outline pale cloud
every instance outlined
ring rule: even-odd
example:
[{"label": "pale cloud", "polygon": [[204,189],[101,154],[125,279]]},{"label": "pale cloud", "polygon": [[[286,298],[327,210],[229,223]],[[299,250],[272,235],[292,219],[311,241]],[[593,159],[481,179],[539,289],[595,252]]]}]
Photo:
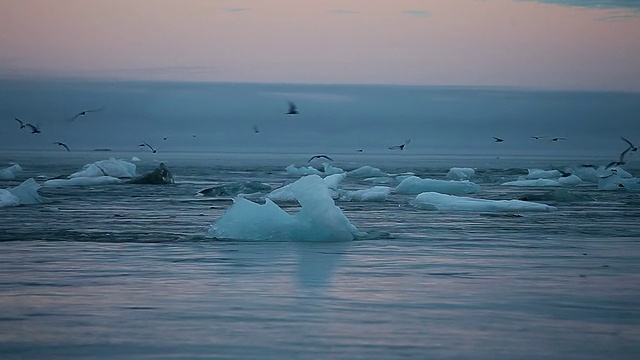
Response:
[{"label": "pale cloud", "polygon": [[361,13],[360,11],[344,9],[333,9],[329,11],[329,13],[336,14],[341,14],[346,15],[353,14],[357,14]]},{"label": "pale cloud", "polygon": [[405,14],[415,16],[429,16],[431,13],[429,11],[419,10],[406,10],[402,12]]},{"label": "pale cloud", "polygon": [[519,0],[522,1],[533,1],[537,2],[553,4],[563,6],[572,6],[592,8],[607,9],[624,8],[629,9],[633,9],[640,12],[640,1],[636,0]]}]

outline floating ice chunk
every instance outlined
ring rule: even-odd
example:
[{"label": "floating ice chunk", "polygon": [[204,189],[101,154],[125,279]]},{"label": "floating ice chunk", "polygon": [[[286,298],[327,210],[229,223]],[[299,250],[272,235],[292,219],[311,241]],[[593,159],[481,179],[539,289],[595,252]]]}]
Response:
[{"label": "floating ice chunk", "polygon": [[516,200],[492,200],[464,197],[442,194],[434,192],[425,192],[418,195],[415,199],[410,201],[411,205],[418,208],[430,210],[467,211],[481,211],[485,212],[502,211],[516,212],[531,211],[548,211],[555,210],[555,207],[539,203]]},{"label": "floating ice chunk", "polygon": [[101,176],[97,177],[77,177],[69,179],[55,179],[49,180],[44,183],[44,186],[49,186],[53,187],[60,186],[92,186],[99,185],[118,184],[122,182],[121,179],[109,176]]},{"label": "floating ice chunk", "polygon": [[314,174],[318,175],[323,173],[322,172],[310,166],[297,168],[294,164],[290,164],[292,165],[287,166],[285,170],[289,175],[302,176]]},{"label": "floating ice chunk", "polygon": [[414,176],[410,176],[403,180],[395,189],[396,192],[403,194],[411,194],[409,195],[418,194],[424,192],[436,192],[444,194],[450,194],[454,195],[459,194],[468,194],[480,192],[480,186],[470,181],[458,181],[450,180],[450,181],[430,179],[424,179]]},{"label": "floating ice chunk", "polygon": [[579,184],[582,182],[580,178],[574,174],[570,174],[572,175],[561,177],[557,180],[561,185],[566,186],[574,186]]},{"label": "floating ice chunk", "polygon": [[556,187],[563,186],[559,181],[550,179],[537,179],[533,180],[518,180],[514,181],[506,182],[501,185],[505,186],[509,186],[530,187]]},{"label": "floating ice chunk", "polygon": [[349,221],[335,204],[330,195],[329,189],[318,175],[310,175],[302,178],[290,185],[291,190],[301,206],[301,210],[295,215],[291,216],[267,198],[265,205],[257,204],[242,198],[236,198],[234,204],[225,214],[210,227],[207,236],[224,239],[255,240],[286,240],[309,241],[346,241],[354,239],[358,231]]},{"label": "floating ice chunk", "polygon": [[8,167],[4,169],[0,170],[0,180],[13,180],[15,179],[17,174],[23,170],[19,164],[15,164],[13,165]]},{"label": "floating ice chunk", "polygon": [[464,168],[452,167],[447,174],[447,178],[449,179],[456,180],[468,180],[475,176],[475,170],[471,168]]},{"label": "floating ice chunk", "polygon": [[337,167],[335,167],[328,163],[324,163],[323,162],[324,170],[323,174],[328,175],[336,174],[340,174],[346,172],[342,169]]},{"label": "floating ice chunk", "polygon": [[620,167],[616,167],[606,168],[604,166],[600,166],[597,170],[599,177],[605,177],[613,174],[617,174],[620,178],[631,178],[634,176]]},{"label": "floating ice chunk", "polygon": [[352,177],[369,177],[367,178],[376,177],[387,177],[390,175],[389,174],[382,171],[378,168],[370,166],[366,165],[368,166],[363,166],[359,168],[348,172],[349,176]]},{"label": "floating ice chunk", "polygon": [[342,181],[345,179],[347,174],[343,172],[344,173],[338,173],[327,176],[323,179],[324,183],[326,184],[328,188],[333,190],[337,190]]},{"label": "floating ice chunk", "polygon": [[5,207],[15,206],[19,206],[20,202],[19,198],[12,194],[9,190],[5,189],[0,189],[0,208]]},{"label": "floating ice chunk", "polygon": [[134,156],[131,158],[131,161],[135,162],[139,162],[141,161],[138,157]]},{"label": "floating ice chunk", "polygon": [[591,182],[597,182],[600,180],[601,176],[595,168],[591,167],[582,166],[580,167],[573,168],[571,172],[575,175],[579,177],[581,180]]},{"label": "floating ice chunk", "polygon": [[82,170],[70,175],[69,178],[86,177],[97,177],[108,176],[120,178],[130,178],[136,176],[136,165],[123,160],[118,160],[111,158],[112,159],[98,161],[84,166]]},{"label": "floating ice chunk", "polygon": [[27,205],[44,203],[46,201],[38,194],[38,190],[41,186],[32,178],[30,178],[14,188],[8,189],[14,196],[18,198],[21,205]]},{"label": "floating ice chunk", "polygon": [[340,201],[371,202],[379,202],[386,201],[391,192],[391,188],[384,186],[376,186],[370,189],[366,189],[351,191],[344,191],[340,192],[339,199]]},{"label": "floating ice chunk", "polygon": [[640,190],[640,178],[623,178],[616,174],[603,178],[602,177],[598,183],[598,190]]},{"label": "floating ice chunk", "polygon": [[399,181],[392,177],[372,177],[370,178],[365,178],[364,181],[370,182],[374,184],[389,184],[396,183]]},{"label": "floating ice chunk", "polygon": [[534,169],[528,169],[528,174],[523,178],[528,180],[543,179],[553,179],[558,178],[562,176],[561,172],[557,170],[546,170],[538,169],[532,168]]},{"label": "floating ice chunk", "polygon": [[[277,202],[292,202],[297,200],[293,192],[292,188],[292,184],[288,184],[272,191],[265,197],[271,200]],[[322,180],[329,189],[330,189],[331,197],[335,199],[338,195],[337,189],[342,181],[346,177],[346,173],[341,173],[339,174],[333,174],[326,177]]]}]

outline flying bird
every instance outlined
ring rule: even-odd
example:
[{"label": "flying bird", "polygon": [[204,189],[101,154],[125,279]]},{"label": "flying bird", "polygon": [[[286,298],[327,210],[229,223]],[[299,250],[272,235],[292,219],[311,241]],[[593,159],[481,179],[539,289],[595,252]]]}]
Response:
[{"label": "flying bird", "polygon": [[289,105],[289,109],[287,113],[285,114],[292,115],[299,114],[299,110],[298,112],[297,107],[294,102],[289,101],[288,103]]},{"label": "flying bird", "polygon": [[70,121],[72,121],[81,116],[85,116],[88,113],[95,112],[99,112],[104,110],[104,107],[101,108],[84,110],[76,114]]},{"label": "flying bird", "polygon": [[637,147],[633,146],[633,144],[627,140],[621,137],[621,139],[629,144],[629,147],[624,150],[620,155],[618,161],[614,161],[609,163],[605,168],[606,169],[607,169],[614,166],[620,166],[626,164],[625,158],[626,154],[630,151],[634,152],[637,151]]},{"label": "flying bird", "polygon": [[14,118],[20,125],[20,129],[22,129],[26,127],[26,126],[20,119],[16,118]]},{"label": "flying bird", "polygon": [[315,159],[318,158],[324,158],[330,161],[333,161],[333,159],[332,159],[326,155],[317,155],[313,156],[307,161],[310,162]]},{"label": "flying bird", "polygon": [[167,137],[163,137],[164,142],[165,141],[169,139],[170,138],[168,135]]},{"label": "flying bird", "polygon": [[538,140],[546,138],[546,136],[532,136],[530,137],[536,140]]},{"label": "flying bird", "polygon": [[28,123],[24,125],[29,128],[31,129],[31,133],[34,134],[41,133],[41,132],[38,126],[36,126]]},{"label": "flying bird", "polygon": [[555,137],[551,139],[550,142],[556,142],[560,140],[566,140],[566,138],[562,137]]},{"label": "flying bird", "polygon": [[64,147],[66,150],[66,151],[70,152],[70,150],[68,146],[64,143],[60,142],[54,142],[54,144]]},{"label": "flying bird", "polygon": [[259,130],[257,126],[255,124],[253,127],[253,130],[255,134],[259,134]]},{"label": "flying bird", "polygon": [[411,140],[412,139],[407,139],[403,144],[397,145],[392,146],[387,149],[391,150],[404,150],[405,146],[409,144]]},{"label": "flying bird", "polygon": [[501,138],[493,136],[495,137],[493,137],[495,140],[495,142],[502,142],[505,141]]},{"label": "flying bird", "polygon": [[155,153],[158,151],[152,147],[152,146],[145,142],[144,142],[138,146],[143,147],[149,147],[149,149],[153,152],[151,153]]}]

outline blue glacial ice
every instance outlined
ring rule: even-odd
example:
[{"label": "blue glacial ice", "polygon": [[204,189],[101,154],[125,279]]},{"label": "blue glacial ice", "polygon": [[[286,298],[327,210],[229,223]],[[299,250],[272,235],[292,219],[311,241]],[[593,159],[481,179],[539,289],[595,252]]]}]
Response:
[{"label": "blue glacial ice", "polygon": [[444,194],[456,195],[477,193],[480,192],[480,186],[467,180],[463,181],[427,179],[422,179],[415,176],[409,176],[403,180],[395,189],[396,192],[403,194],[415,195],[425,192],[436,192]]},{"label": "blue glacial ice", "polygon": [[305,241],[352,241],[359,232],[349,221],[332,199],[329,187],[318,175],[310,175],[302,178],[290,185],[292,193],[301,206],[300,211],[292,216],[267,198],[265,204],[258,204],[243,198],[235,198],[234,203],[221,218],[214,222],[207,233],[207,237],[222,239],[251,240],[282,240]]},{"label": "blue glacial ice", "polygon": [[14,165],[8,167],[0,170],[0,180],[14,180],[16,177],[18,173],[22,171],[22,167],[18,164],[14,164]]},{"label": "blue glacial ice", "polygon": [[548,211],[555,210],[555,207],[544,204],[532,202],[516,200],[491,200],[457,196],[442,194],[434,192],[425,192],[420,194],[414,199],[410,201],[411,205],[417,208],[429,210],[460,211],[471,211],[492,212],[505,211],[512,212],[535,211]]},{"label": "blue glacial ice", "polygon": [[38,193],[38,189],[41,187],[32,177],[14,188],[0,189],[0,207],[13,206],[38,204],[46,202]]},{"label": "blue glacial ice", "polygon": [[446,176],[448,179],[455,180],[468,180],[475,176],[475,170],[471,168],[466,168],[454,167],[449,170],[449,171]]},{"label": "blue glacial ice", "polygon": [[119,160],[112,158],[111,159],[98,161],[91,164],[86,164],[83,169],[69,176],[70,179],[74,178],[95,177],[109,176],[117,178],[130,178],[136,176],[136,165],[123,160]]},{"label": "blue glacial ice", "polygon": [[44,186],[52,187],[71,186],[92,186],[101,185],[118,184],[123,182],[123,180],[115,177],[109,176],[101,176],[97,177],[77,177],[69,179],[55,179],[49,180],[44,182]]},{"label": "blue glacial ice", "polygon": [[387,173],[382,171],[378,168],[370,166],[367,165],[348,172],[349,176],[352,177],[363,177],[367,178],[374,177],[387,177],[390,175]]}]

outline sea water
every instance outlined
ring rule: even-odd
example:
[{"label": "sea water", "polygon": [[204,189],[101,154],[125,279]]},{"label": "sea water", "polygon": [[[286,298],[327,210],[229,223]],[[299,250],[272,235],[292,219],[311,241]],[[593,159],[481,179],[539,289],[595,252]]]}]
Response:
[{"label": "sea water", "polygon": [[[112,157],[127,160],[139,156],[138,175],[154,169],[162,160],[174,175],[175,185],[120,185],[44,187],[38,191],[48,203],[0,209],[0,358],[196,358],[245,359],[634,359],[640,351],[640,192],[598,191],[595,183],[584,183],[568,189],[582,201],[553,200],[541,201],[558,209],[539,213],[428,211],[408,204],[415,196],[392,192],[385,202],[336,202],[352,224],[367,234],[347,242],[261,241],[207,239],[207,230],[232,204],[231,199],[196,196],[198,191],[211,186],[247,180],[265,182],[274,188],[298,180],[284,169],[289,165],[305,166],[310,154],[95,152],[2,152],[3,166],[15,161],[24,169],[16,180],[0,182],[0,188],[15,186],[31,176],[39,182],[78,171],[83,165]],[[419,177],[446,180],[446,174],[453,166],[475,168],[474,182],[482,186],[478,198],[504,200],[549,193],[550,189],[509,187],[501,184],[527,174],[526,168],[579,165],[582,158],[435,156],[406,153],[380,154],[331,154],[334,166],[350,171],[366,164],[394,174],[410,172]],[[346,177],[340,188],[358,190],[375,186],[361,177]],[[296,203],[281,205],[290,214],[300,210]],[[638,176],[640,169],[629,165],[625,169]]]}]

